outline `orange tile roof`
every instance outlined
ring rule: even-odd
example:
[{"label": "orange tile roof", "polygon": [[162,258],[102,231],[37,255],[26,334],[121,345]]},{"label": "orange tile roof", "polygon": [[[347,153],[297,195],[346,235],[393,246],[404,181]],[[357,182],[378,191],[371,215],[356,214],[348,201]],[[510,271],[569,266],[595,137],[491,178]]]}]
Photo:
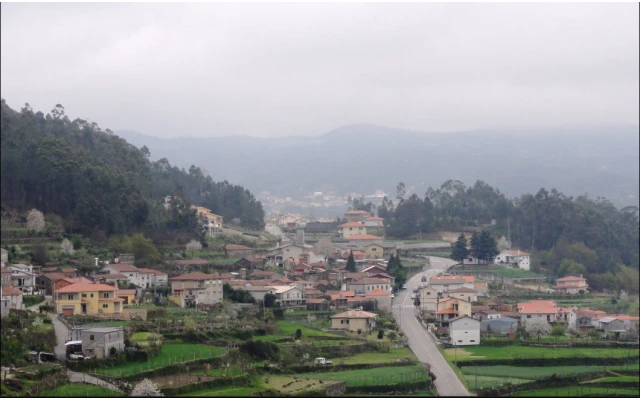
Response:
[{"label": "orange tile roof", "polygon": [[81,292],[102,291],[116,291],[115,287],[108,285],[104,284],[82,283],[75,283],[58,290],[57,289],[57,293],[74,293]]},{"label": "orange tile roof", "polygon": [[366,294],[366,296],[389,296],[390,294],[389,292],[385,291],[382,289],[375,289]]},{"label": "orange tile roof", "polygon": [[12,286],[9,286],[2,289],[2,295],[5,296],[10,296],[21,295],[22,293],[22,291]]},{"label": "orange tile roof", "polygon": [[331,300],[339,300],[341,297],[341,295],[339,294],[331,294],[330,296]]},{"label": "orange tile roof", "polygon": [[353,240],[380,240],[384,238],[378,236],[367,234],[364,235],[357,235],[346,238],[346,240],[350,241]]},{"label": "orange tile roof", "polygon": [[376,217],[368,217],[364,219],[366,220],[364,221],[377,221],[384,220],[384,218]]},{"label": "orange tile roof", "polygon": [[640,321],[640,317],[639,316],[619,315],[599,315],[598,314],[597,319],[605,318],[608,317],[617,319],[623,321],[627,320],[630,321]]},{"label": "orange tile roof", "polygon": [[347,298],[347,303],[356,303],[367,302],[371,302],[375,301],[375,299],[371,297],[367,297],[357,296],[358,297],[353,297]]},{"label": "orange tile roof", "polygon": [[574,276],[568,276],[566,277],[560,278],[556,280],[557,282],[566,281],[577,281],[586,280],[586,278]]},{"label": "orange tile roof", "polygon": [[456,310],[452,308],[448,308],[436,312],[436,314],[455,314]]},{"label": "orange tile roof", "polygon": [[119,263],[117,264],[110,264],[105,266],[104,268],[112,268],[120,272],[138,272],[139,270],[138,268],[132,265],[123,263]]},{"label": "orange tile roof", "polygon": [[355,291],[341,291],[340,294],[345,297],[355,297]]},{"label": "orange tile roof", "polygon": [[358,222],[349,222],[338,226],[338,228],[353,227],[364,227],[365,225]]}]

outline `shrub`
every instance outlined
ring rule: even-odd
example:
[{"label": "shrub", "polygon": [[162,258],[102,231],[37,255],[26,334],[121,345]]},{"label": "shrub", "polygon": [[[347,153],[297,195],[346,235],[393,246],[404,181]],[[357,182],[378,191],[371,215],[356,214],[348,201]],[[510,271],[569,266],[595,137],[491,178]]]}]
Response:
[{"label": "shrub", "polygon": [[279,349],[278,345],[270,342],[266,342],[258,340],[256,341],[250,340],[240,345],[240,350],[257,359],[264,360],[278,360],[279,356]]},{"label": "shrub", "polygon": [[378,332],[377,338],[381,340],[382,338],[383,340],[384,334],[384,330],[380,329]]}]

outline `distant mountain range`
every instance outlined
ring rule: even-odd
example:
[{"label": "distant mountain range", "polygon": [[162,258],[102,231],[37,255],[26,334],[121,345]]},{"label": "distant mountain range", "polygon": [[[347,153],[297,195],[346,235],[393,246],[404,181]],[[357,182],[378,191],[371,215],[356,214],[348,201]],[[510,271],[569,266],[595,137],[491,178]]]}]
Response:
[{"label": "distant mountain range", "polygon": [[477,180],[483,180],[510,197],[536,192],[542,187],[548,189],[555,188],[566,195],[575,196],[587,193],[592,197],[605,196],[618,206],[638,205],[639,189],[639,126],[568,127],[524,130],[480,130],[450,133],[428,133],[359,124],[342,127],[320,136],[310,137],[258,138],[244,136],[201,138],[186,137],[163,139],[131,131],[117,131],[118,135],[137,147],[148,146],[152,159],[169,158],[173,165],[189,168],[192,164],[206,168],[214,180],[225,180],[245,186],[255,194],[266,189],[273,194],[293,197],[306,195],[313,191],[331,192],[340,195],[350,192],[371,193],[376,189],[383,189],[394,197],[396,184],[401,181],[422,196],[429,186],[439,186],[448,179],[457,179],[470,186]]}]

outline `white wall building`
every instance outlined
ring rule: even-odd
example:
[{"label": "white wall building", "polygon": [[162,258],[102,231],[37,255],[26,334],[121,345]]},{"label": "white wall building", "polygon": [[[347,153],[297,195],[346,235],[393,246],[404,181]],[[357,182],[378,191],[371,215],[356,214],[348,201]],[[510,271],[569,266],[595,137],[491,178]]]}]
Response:
[{"label": "white wall building", "polygon": [[451,344],[455,344],[456,346],[475,345],[480,345],[480,321],[467,316],[462,316],[449,320],[449,327],[451,340]]},{"label": "white wall building", "polygon": [[521,269],[526,270],[530,270],[530,255],[527,253],[520,250],[503,250],[496,257],[494,261],[495,264],[510,264],[517,265]]}]

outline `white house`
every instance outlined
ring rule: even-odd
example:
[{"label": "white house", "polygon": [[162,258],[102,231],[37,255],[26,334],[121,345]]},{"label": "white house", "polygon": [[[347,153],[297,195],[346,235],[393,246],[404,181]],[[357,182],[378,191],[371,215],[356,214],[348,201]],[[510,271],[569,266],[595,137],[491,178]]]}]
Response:
[{"label": "white house", "polygon": [[530,302],[517,303],[517,311],[520,313],[522,325],[526,325],[529,322],[537,320],[545,321],[551,323],[555,323],[557,320],[558,311],[561,310],[553,300],[533,300]]},{"label": "white house", "polygon": [[121,274],[125,276],[129,282],[137,286],[142,287],[146,287],[146,283],[149,281],[146,281],[144,286],[140,280],[140,270],[136,267],[132,265],[128,264],[121,263],[119,264],[109,264],[103,267],[100,271],[105,272],[111,274]]},{"label": "white house", "polygon": [[368,227],[383,227],[384,225],[384,218],[377,217],[371,216],[373,217],[366,217],[364,221],[364,225]]},{"label": "white house", "polygon": [[455,298],[465,300],[469,302],[477,302],[477,294],[476,290],[467,288],[466,287],[462,287],[457,289],[449,290],[442,294],[446,297]]},{"label": "white house", "polygon": [[266,255],[267,263],[271,265],[280,265],[284,263],[284,261],[290,258],[299,259],[303,253],[307,253],[307,257],[311,257],[312,259],[306,262],[311,263],[320,262],[323,258],[319,259],[310,251],[314,247],[309,245],[287,244],[270,249]]},{"label": "white house", "polygon": [[387,292],[391,292],[391,285],[389,279],[375,278],[361,278],[363,279],[358,279],[347,285],[349,290],[355,291],[355,294],[365,294],[372,291],[376,289],[380,289]]},{"label": "white house", "polygon": [[10,286],[11,287],[2,288],[2,298],[8,300],[8,307],[11,309],[24,309],[23,302],[23,294],[21,290]]},{"label": "white house", "polygon": [[11,276],[12,286],[19,289],[26,294],[32,294],[35,289],[36,279],[36,275],[33,271],[33,266],[29,265],[19,264],[9,265],[8,269],[11,271]]},{"label": "white house", "polygon": [[305,304],[305,300],[303,296],[303,292],[294,284],[290,286],[273,286],[274,292],[276,296],[276,303],[280,303],[283,307],[289,305],[294,305]]},{"label": "white house", "polygon": [[437,289],[429,285],[419,290],[420,310],[435,313],[437,310],[438,298],[438,294]]},{"label": "white house", "polygon": [[195,295],[196,305],[202,304],[205,305],[214,305],[222,302],[223,298],[223,284],[221,280],[217,279],[206,279],[204,282],[204,287],[198,290]]},{"label": "white house", "polygon": [[502,250],[500,254],[495,257],[494,264],[511,264],[518,265],[519,269],[530,270],[530,254],[527,253],[520,250]]},{"label": "white house", "polygon": [[449,328],[451,340],[451,344],[455,344],[456,346],[475,345],[480,345],[480,321],[468,316],[461,316],[449,320]]}]

